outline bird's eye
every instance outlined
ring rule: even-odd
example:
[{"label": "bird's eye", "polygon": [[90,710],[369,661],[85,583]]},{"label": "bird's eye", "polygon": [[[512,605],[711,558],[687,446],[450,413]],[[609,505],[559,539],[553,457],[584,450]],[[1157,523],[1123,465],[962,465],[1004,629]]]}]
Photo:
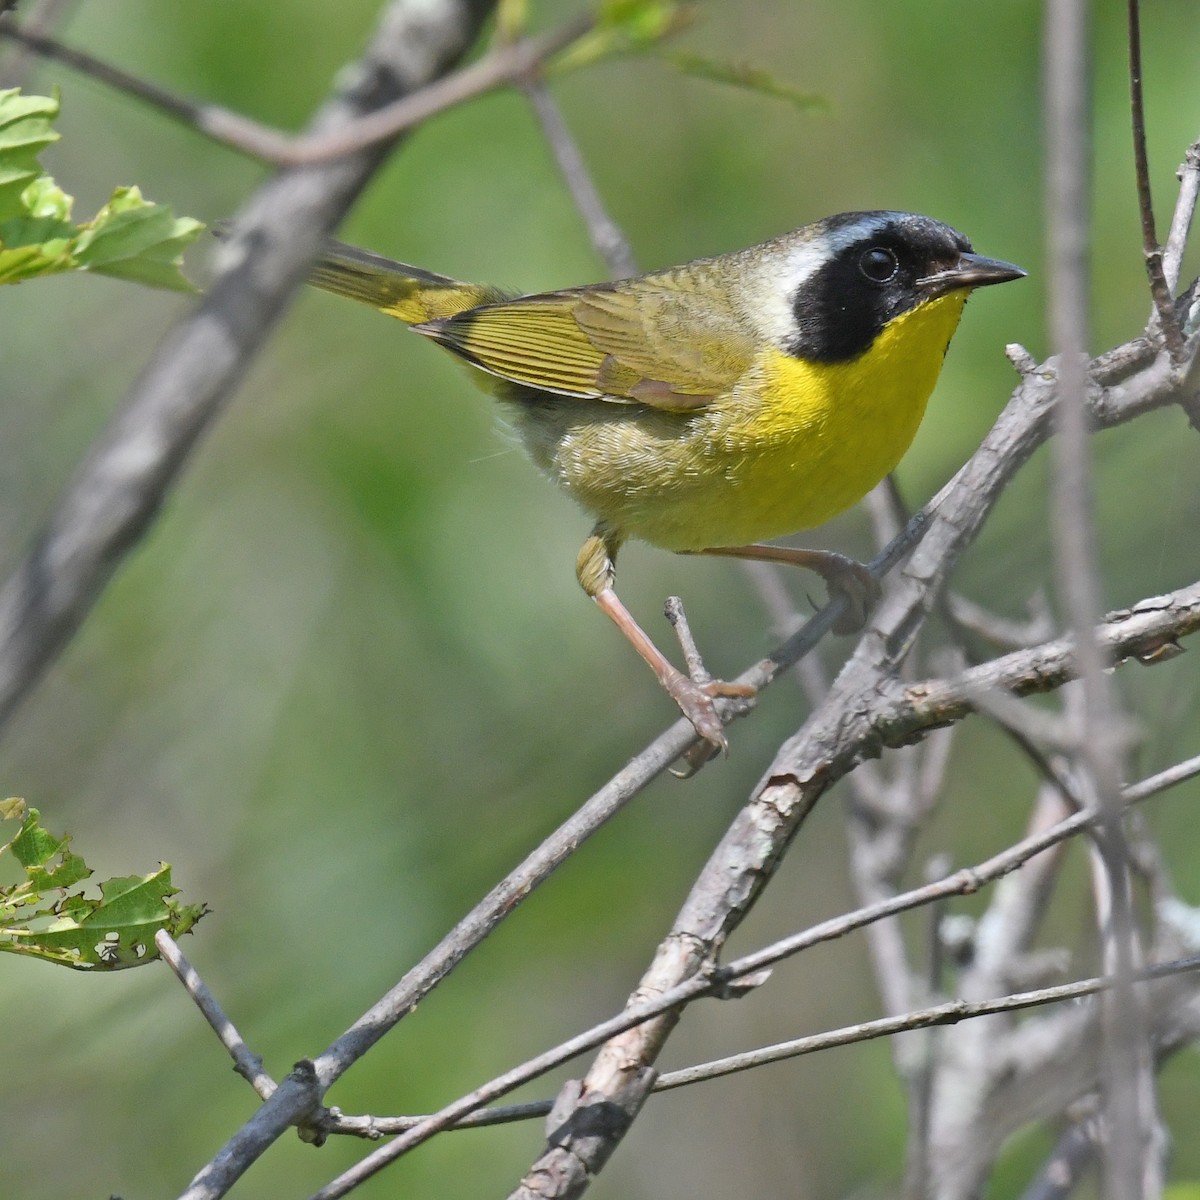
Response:
[{"label": "bird's eye", "polygon": [[892,251],[883,247],[874,247],[865,251],[860,258],[859,267],[865,277],[875,283],[886,283],[895,277],[898,270],[898,260]]}]

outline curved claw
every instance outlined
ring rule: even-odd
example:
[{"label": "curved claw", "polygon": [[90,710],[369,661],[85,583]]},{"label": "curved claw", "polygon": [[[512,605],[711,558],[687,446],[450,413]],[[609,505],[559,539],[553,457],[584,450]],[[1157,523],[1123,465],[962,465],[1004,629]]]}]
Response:
[{"label": "curved claw", "polygon": [[[664,681],[664,687],[694,728],[704,743],[699,749],[707,751],[699,761],[693,764],[691,774],[716,751],[726,755],[730,752],[722,721],[714,702],[718,698],[752,699],[756,694],[756,689],[750,685],[717,680],[697,681],[677,672],[669,679]],[[693,762],[689,752],[688,761]]]}]

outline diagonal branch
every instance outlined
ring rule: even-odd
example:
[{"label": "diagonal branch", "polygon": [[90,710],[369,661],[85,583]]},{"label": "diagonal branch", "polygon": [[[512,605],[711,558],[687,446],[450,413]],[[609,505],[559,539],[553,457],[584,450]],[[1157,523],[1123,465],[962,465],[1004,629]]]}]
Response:
[{"label": "diagonal branch", "polygon": [[[1018,1012],[1095,995],[1112,988],[1113,978],[1100,976],[974,1002],[959,999],[892,1016],[874,1019],[761,1047],[667,1072],[656,1078],[652,1090],[655,1094],[705,1082],[778,1062],[906,1032],[953,1025],[990,1015]],[[446,1128],[448,1132],[546,1117],[553,1111],[551,1101],[534,1101],[509,1106],[479,1109]],[[336,1117],[328,1131],[375,1137],[404,1133],[431,1118],[429,1114],[421,1116],[381,1117]],[[1200,970],[1200,955],[1158,963],[1139,972],[1136,981],[1146,983]]]},{"label": "diagonal branch", "polygon": [[638,267],[628,240],[609,213],[593,180],[582,155],[565,122],[557,104],[543,80],[531,74],[521,86],[529,100],[575,205],[586,226],[592,243],[605,262],[610,278],[617,279],[638,275]]},{"label": "diagonal branch", "polygon": [[278,167],[312,166],[361,152],[390,141],[441,112],[501,86],[525,79],[549,59],[591,30],[595,19],[585,14],[547,35],[498,46],[475,62],[441,78],[432,79],[419,88],[341,125],[293,136],[216,104],[194,101],[41,34],[0,17],[0,36],[33,53],[56,60],[117,90],[125,92],[222,145]]},{"label": "diagonal branch", "polygon": [[234,1061],[234,1068],[254,1089],[263,1100],[268,1099],[277,1086],[265,1069],[262,1058],[250,1050],[239,1032],[175,941],[165,929],[160,929],[155,936],[155,943],[163,960],[168,964]]}]

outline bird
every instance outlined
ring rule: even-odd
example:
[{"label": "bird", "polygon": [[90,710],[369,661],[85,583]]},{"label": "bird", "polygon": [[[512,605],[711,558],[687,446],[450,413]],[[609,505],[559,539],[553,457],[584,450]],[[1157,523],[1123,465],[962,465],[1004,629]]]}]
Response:
[{"label": "bird", "polygon": [[595,523],[576,560],[577,581],[627,638],[700,737],[716,749],[729,750],[715,699],[754,694],[748,686],[683,673],[666,657],[617,596],[614,570],[619,548],[631,538],[674,552],[785,562],[814,570],[851,602],[836,631],[860,629],[880,587],[865,566],[838,553],[763,544],[822,524],[853,505],[895,468],[916,434],[968,296],[974,289],[1019,279],[1027,273],[1010,263],[976,254],[968,238],[945,223],[920,214],[881,210],[838,213],[752,247],[629,278],[525,295],[452,278],[328,240],[308,277],[316,288],[369,305],[463,359],[495,399],[532,460],[590,515]]}]

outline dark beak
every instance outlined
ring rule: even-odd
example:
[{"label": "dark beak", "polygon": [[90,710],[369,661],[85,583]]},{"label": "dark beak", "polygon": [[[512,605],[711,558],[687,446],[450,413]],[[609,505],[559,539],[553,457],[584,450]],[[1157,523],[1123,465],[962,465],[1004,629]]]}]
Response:
[{"label": "dark beak", "polygon": [[929,300],[959,289],[969,289],[1001,283],[1025,277],[1026,272],[1013,264],[964,251],[954,266],[917,280],[916,287]]}]

